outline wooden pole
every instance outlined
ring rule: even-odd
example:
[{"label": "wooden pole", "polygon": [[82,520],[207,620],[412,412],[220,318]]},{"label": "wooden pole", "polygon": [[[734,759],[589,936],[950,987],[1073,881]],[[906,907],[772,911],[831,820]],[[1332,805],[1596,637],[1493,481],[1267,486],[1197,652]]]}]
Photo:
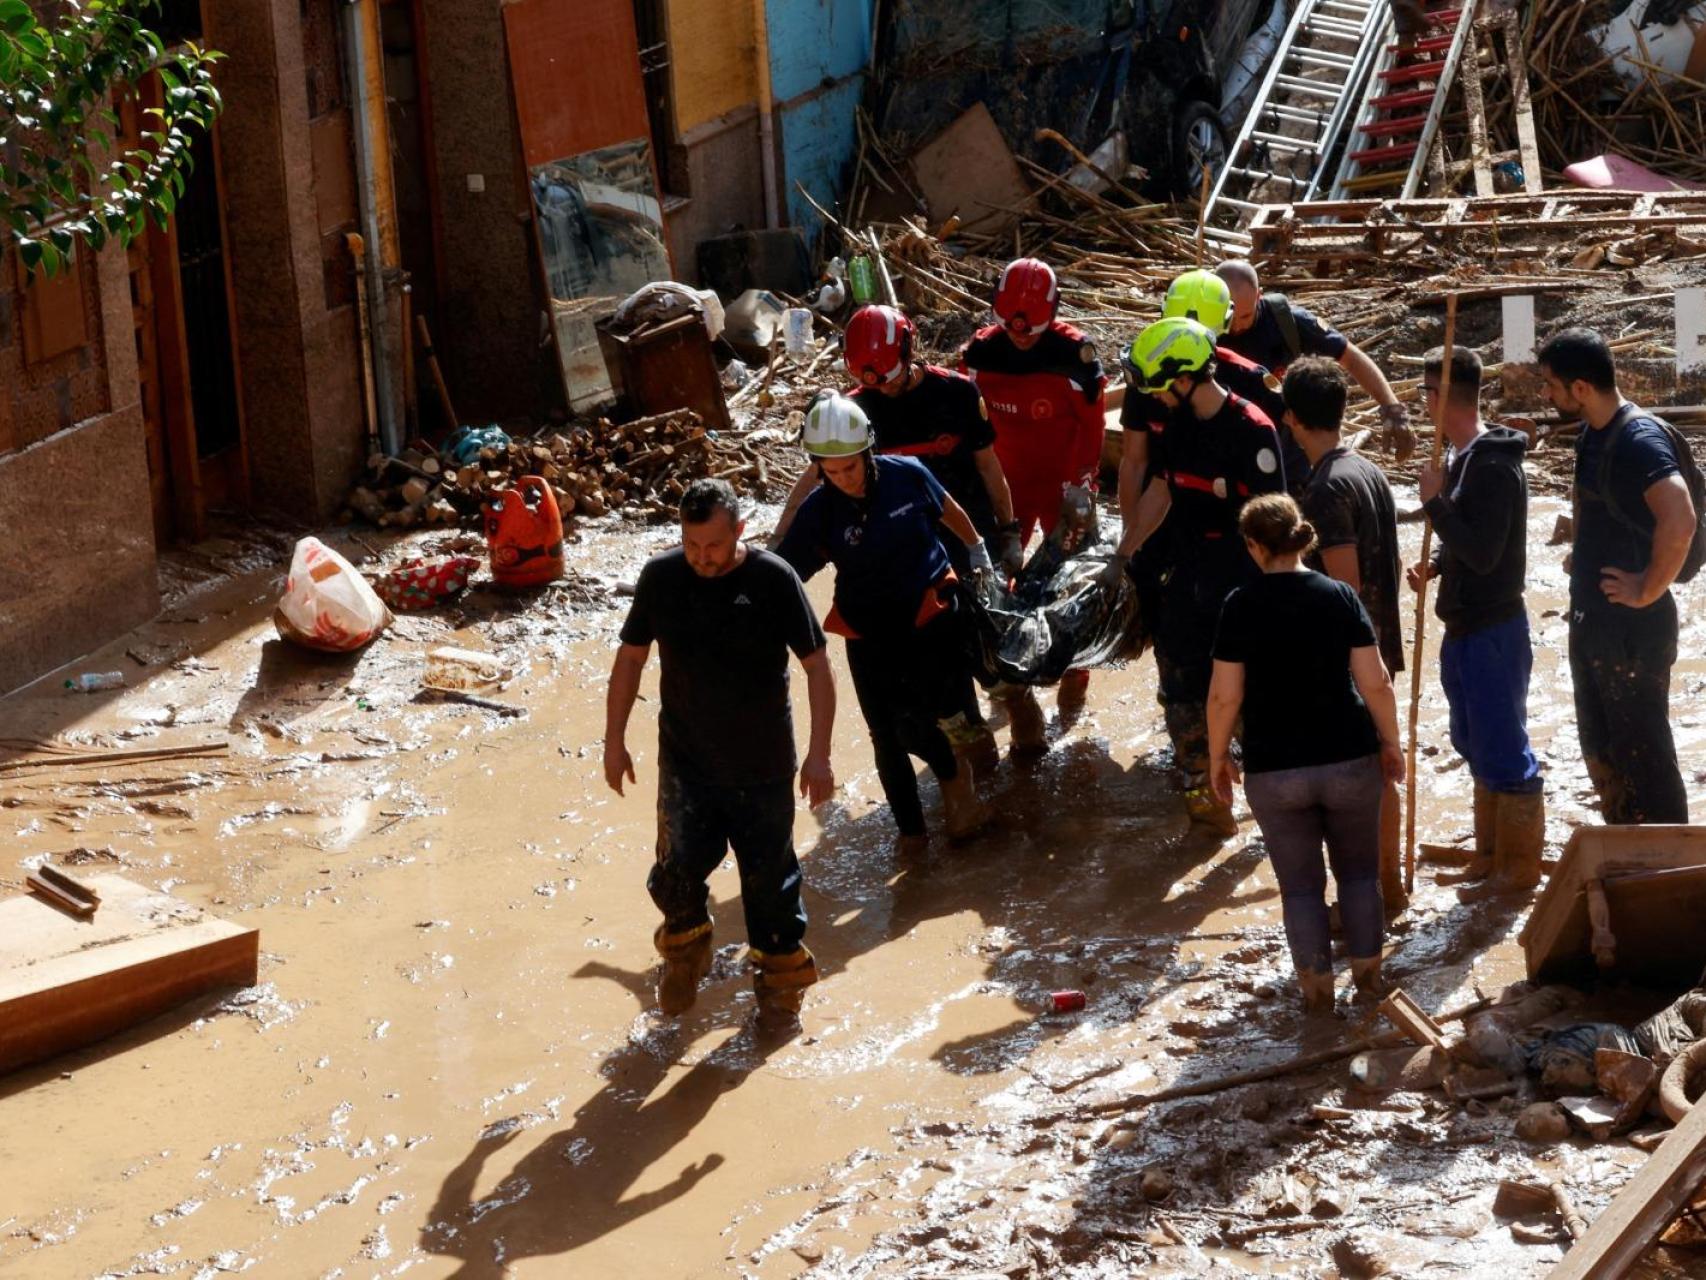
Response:
[{"label": "wooden pole", "polygon": [[[1428,582],[1425,576],[1417,590],[1415,636],[1410,673],[1410,700],[1408,726],[1404,848],[1406,891],[1413,894],[1416,862],[1416,820],[1418,728],[1427,609]],[[1458,301],[1456,292],[1447,295],[1440,383],[1431,454],[1432,465],[1437,469],[1441,462],[1444,443],[1443,421],[1448,403]],[[1432,522],[1424,516],[1423,536],[1418,567],[1425,574],[1431,558]]]}]

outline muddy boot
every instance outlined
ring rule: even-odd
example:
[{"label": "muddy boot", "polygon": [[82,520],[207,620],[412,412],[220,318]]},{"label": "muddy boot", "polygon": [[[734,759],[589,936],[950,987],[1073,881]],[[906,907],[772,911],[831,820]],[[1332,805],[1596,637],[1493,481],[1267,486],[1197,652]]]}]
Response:
[{"label": "muddy boot", "polygon": [[928,851],[929,839],[926,834],[902,834],[897,836],[894,847],[895,857],[900,860],[918,859]]},{"label": "muddy boot", "polygon": [[1496,854],[1494,880],[1503,886],[1515,890],[1532,890],[1540,881],[1545,832],[1544,794],[1538,791],[1527,794],[1500,793],[1497,797],[1497,833],[1495,839]]},{"label": "muddy boot", "polygon": [[757,995],[757,1011],[760,1022],[771,1025],[784,1024],[797,1020],[805,989],[820,979],[813,954],[803,945],[792,952],[776,955],[751,949],[750,956],[754,966],[754,984]]},{"label": "muddy boot", "polygon": [[994,734],[987,725],[978,724],[974,737],[964,745],[954,744],[955,755],[963,767],[970,766],[978,778],[986,778],[998,768],[1000,760],[998,743]]},{"label": "muddy boot", "polygon": [[1475,856],[1456,879],[1460,881],[1477,881],[1486,879],[1494,871],[1497,831],[1497,795],[1477,780],[1474,785],[1473,816]]},{"label": "muddy boot", "polygon": [[1238,826],[1230,806],[1222,803],[1207,785],[1187,789],[1185,793],[1185,806],[1192,824],[1201,827],[1217,835],[1229,838],[1237,834]]},{"label": "muddy boot", "polygon": [[1011,748],[1017,756],[1036,756],[1046,753],[1047,747],[1045,718],[1033,690],[1020,687],[1016,692],[1006,695],[1004,700],[1009,720]]},{"label": "muddy boot", "polygon": [[1301,971],[1296,975],[1306,1014],[1331,1013],[1335,1006],[1335,990],[1334,977],[1330,969],[1317,972]]},{"label": "muddy boot", "polygon": [[964,840],[975,834],[985,826],[992,815],[989,807],[978,800],[975,791],[973,773],[962,766],[952,780],[939,780],[943,806],[946,834],[950,841]]},{"label": "muddy boot", "polygon": [[1088,670],[1072,669],[1063,674],[1057,688],[1057,708],[1063,725],[1072,725],[1081,716],[1085,708],[1090,674]]},{"label": "muddy boot", "polygon": [[661,924],[654,933],[654,944],[665,962],[656,988],[660,1012],[673,1016],[684,1012],[695,1003],[698,983],[709,971],[713,953],[712,922],[707,922],[672,934]]},{"label": "muddy boot", "polygon": [[1377,1000],[1382,998],[1390,991],[1381,973],[1383,958],[1380,954],[1365,958],[1353,958],[1349,962],[1358,1000]]}]

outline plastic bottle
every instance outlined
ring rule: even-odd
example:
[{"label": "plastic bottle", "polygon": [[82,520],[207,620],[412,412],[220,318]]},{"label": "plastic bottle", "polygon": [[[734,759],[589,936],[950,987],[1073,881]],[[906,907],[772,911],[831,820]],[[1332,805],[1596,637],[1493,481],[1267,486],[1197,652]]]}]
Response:
[{"label": "plastic bottle", "polygon": [[795,357],[810,355],[815,348],[812,323],[812,312],[805,308],[791,308],[786,312],[785,327],[785,348],[788,354]]},{"label": "plastic bottle", "polygon": [[121,688],[125,687],[125,677],[122,671],[99,673],[92,672],[79,674],[75,679],[66,679],[63,686],[69,690],[89,693],[106,690]]},{"label": "plastic bottle", "polygon": [[868,255],[857,255],[851,261],[848,268],[848,279],[851,286],[855,303],[859,305],[864,305],[874,302],[877,296],[877,284],[873,265]]}]

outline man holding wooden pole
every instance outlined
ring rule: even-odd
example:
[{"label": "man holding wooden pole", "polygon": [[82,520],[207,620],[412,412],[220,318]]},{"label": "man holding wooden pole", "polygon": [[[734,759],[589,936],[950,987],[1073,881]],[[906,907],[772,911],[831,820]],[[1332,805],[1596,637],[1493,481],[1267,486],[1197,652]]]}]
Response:
[{"label": "man holding wooden pole", "polygon": [[1419,490],[1439,545],[1432,557],[1409,570],[1410,585],[1419,590],[1425,577],[1441,580],[1436,612],[1446,631],[1440,653],[1440,674],[1450,709],[1450,737],[1473,777],[1476,857],[1468,876],[1476,880],[1492,874],[1497,890],[1528,890],[1538,883],[1544,835],[1544,806],[1540,768],[1528,742],[1526,711],[1532,652],[1525,601],[1527,488],[1523,465],[1527,437],[1509,428],[1485,426],[1478,412],[1482,362],[1471,348],[1430,351],[1424,362],[1423,388],[1433,419],[1451,448],[1444,466],[1433,460],[1420,471]]}]

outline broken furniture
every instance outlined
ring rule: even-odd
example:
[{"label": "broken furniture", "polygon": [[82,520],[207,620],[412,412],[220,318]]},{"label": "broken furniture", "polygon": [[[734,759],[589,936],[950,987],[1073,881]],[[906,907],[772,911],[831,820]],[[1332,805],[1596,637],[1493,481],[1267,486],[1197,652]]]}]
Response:
[{"label": "broken furniture", "polygon": [[257,979],[259,934],[257,929],[212,919],[199,908],[114,874],[75,877],[99,902],[92,914],[76,915],[33,895],[0,900],[0,1071],[5,1071],[87,1045],[161,1014],[198,995],[217,988],[251,986]]},{"label": "broken furniture", "polygon": [[711,340],[700,311],[691,310],[658,326],[644,325],[623,333],[607,317],[595,326],[613,394],[637,416],[665,414],[684,409],[693,411],[711,430],[729,431],[730,420]]},{"label": "broken furniture", "polygon": [[1538,982],[1578,979],[1600,973],[1659,984],[1692,986],[1706,966],[1706,933],[1698,925],[1706,915],[1706,826],[1610,826],[1578,828],[1565,848],[1558,866],[1547,882],[1519,939],[1526,952],[1528,979]]}]

